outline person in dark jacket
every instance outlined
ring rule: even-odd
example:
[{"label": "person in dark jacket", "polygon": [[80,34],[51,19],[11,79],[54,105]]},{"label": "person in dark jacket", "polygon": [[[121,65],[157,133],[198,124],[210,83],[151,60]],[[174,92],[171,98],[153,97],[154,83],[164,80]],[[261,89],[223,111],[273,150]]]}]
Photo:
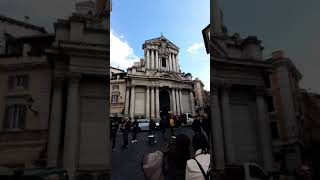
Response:
[{"label": "person in dark jacket", "polygon": [[163,139],[164,137],[165,139],[165,136],[167,124],[166,116],[164,114],[161,118],[160,123],[160,127]]},{"label": "person in dark jacket", "polygon": [[111,134],[112,146],[112,150],[115,151],[116,139],[117,133],[119,126],[118,120],[119,119],[115,118],[111,121]]},{"label": "person in dark jacket", "polygon": [[199,118],[197,118],[193,121],[192,126],[192,128],[195,134],[197,134],[201,133],[201,123]]},{"label": "person in dark jacket", "polygon": [[202,121],[202,127],[206,134],[209,139],[210,136],[210,132],[211,126],[210,119],[207,114],[204,114]]},{"label": "person in dark jacket", "polygon": [[154,120],[151,119],[149,122],[149,130],[151,131],[148,133],[154,135],[155,133],[156,124]]},{"label": "person in dark jacket", "polygon": [[128,145],[128,133],[130,132],[131,124],[131,120],[127,118],[126,117],[123,123],[123,139],[124,143],[123,148],[129,148],[127,147]]},{"label": "person in dark jacket", "polygon": [[164,152],[163,159],[163,173],[166,178],[164,179],[177,180],[185,180],[186,164],[188,159],[190,159],[190,151],[188,150],[190,146],[191,142],[189,137],[185,134],[181,134],[176,137]]},{"label": "person in dark jacket", "polygon": [[136,143],[137,141],[137,135],[139,131],[139,124],[137,120],[137,118],[135,118],[132,124],[132,143]]}]

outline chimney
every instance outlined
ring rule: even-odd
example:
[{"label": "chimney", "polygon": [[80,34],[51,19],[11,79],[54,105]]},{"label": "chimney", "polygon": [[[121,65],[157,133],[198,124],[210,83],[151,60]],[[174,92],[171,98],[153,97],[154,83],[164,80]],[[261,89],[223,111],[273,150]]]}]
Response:
[{"label": "chimney", "polygon": [[281,59],[285,58],[284,53],[282,50],[278,50],[273,52],[272,53],[272,59],[277,60],[277,59]]}]

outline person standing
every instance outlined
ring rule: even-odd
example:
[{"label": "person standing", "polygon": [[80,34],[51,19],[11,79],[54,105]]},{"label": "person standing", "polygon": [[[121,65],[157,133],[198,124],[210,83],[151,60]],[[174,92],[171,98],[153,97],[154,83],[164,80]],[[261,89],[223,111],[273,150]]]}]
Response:
[{"label": "person standing", "polygon": [[132,143],[136,143],[137,141],[137,135],[139,131],[139,124],[137,120],[137,118],[135,118],[132,124]]},{"label": "person standing", "polygon": [[210,123],[210,119],[207,114],[204,114],[202,121],[201,125],[202,123],[202,128],[205,132],[208,138],[210,137],[210,130],[211,128]]},{"label": "person standing", "polygon": [[209,151],[210,153],[210,147],[208,142],[206,138],[203,134],[195,134],[192,140],[192,143],[193,149],[195,153],[195,157],[194,158],[187,161],[186,169],[186,173],[185,180],[209,180],[210,178],[210,156]]},{"label": "person standing", "polygon": [[192,124],[192,128],[195,134],[200,134],[201,132],[201,123],[199,118],[198,117],[196,118],[195,119]]},{"label": "person standing", "polygon": [[155,139],[155,130],[156,124],[154,120],[152,118],[149,122],[149,137],[148,135],[149,139],[149,143],[152,144],[156,143],[157,141]]},{"label": "person standing", "polygon": [[167,123],[166,124],[167,120],[166,122],[166,117],[164,114],[161,118],[160,123],[160,127],[163,139],[164,138],[165,138],[166,129]]},{"label": "person standing", "polygon": [[111,134],[112,146],[112,150],[115,151],[116,149],[115,150],[116,140],[117,132],[119,128],[119,126],[118,119],[115,119],[115,118],[110,122],[112,122],[111,125]]},{"label": "person standing", "polygon": [[130,119],[126,118],[125,119],[123,125],[123,139],[124,143],[123,148],[127,148],[125,149],[129,148],[127,147],[128,145],[128,134],[130,130],[131,124],[131,123]]},{"label": "person standing", "polygon": [[175,122],[173,117],[172,114],[169,114],[169,119],[171,130],[171,138],[176,138],[174,134],[174,130]]}]

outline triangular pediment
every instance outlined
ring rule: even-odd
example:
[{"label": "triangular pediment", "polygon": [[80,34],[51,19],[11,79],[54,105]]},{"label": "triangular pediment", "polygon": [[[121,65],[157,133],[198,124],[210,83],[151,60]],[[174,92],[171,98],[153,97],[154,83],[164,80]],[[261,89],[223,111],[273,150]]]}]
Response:
[{"label": "triangular pediment", "polygon": [[145,44],[155,45],[157,46],[161,46],[161,44],[166,44],[166,47],[169,47],[174,49],[179,50],[179,47],[177,46],[173,43],[163,36],[160,36],[160,37],[148,40],[145,41]]}]

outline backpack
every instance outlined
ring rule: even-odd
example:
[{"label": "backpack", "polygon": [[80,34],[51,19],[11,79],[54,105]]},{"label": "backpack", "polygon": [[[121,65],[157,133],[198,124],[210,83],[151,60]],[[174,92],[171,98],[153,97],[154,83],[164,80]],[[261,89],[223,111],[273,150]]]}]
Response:
[{"label": "backpack", "polygon": [[205,180],[210,180],[211,179],[210,176],[211,172],[210,165],[209,163],[209,168],[206,174],[203,168],[199,162],[198,162],[196,158],[193,158],[198,165],[203,175]]}]

